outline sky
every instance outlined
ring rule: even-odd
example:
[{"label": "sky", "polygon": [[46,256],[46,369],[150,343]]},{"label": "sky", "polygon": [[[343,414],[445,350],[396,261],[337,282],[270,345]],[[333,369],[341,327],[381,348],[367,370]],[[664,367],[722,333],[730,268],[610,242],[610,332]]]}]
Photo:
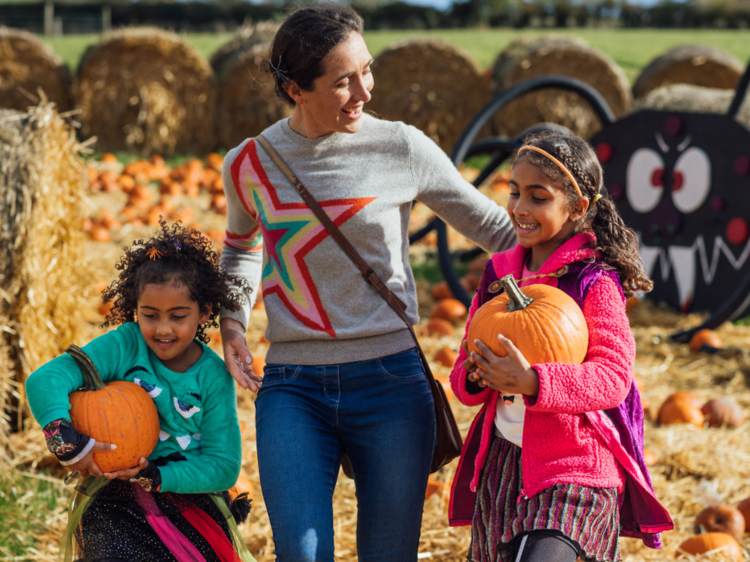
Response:
[{"label": "sky", "polygon": [[[406,3],[423,6],[430,6],[440,10],[443,10],[449,7],[453,2],[453,0],[404,0]],[[631,4],[650,6],[656,4],[660,0],[630,0]]]}]

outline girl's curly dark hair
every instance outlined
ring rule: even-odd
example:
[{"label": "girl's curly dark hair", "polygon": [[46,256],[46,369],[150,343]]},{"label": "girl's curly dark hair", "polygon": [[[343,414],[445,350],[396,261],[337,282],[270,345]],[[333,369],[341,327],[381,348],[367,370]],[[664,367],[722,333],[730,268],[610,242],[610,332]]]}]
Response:
[{"label": "girl's curly dark hair", "polygon": [[[637,291],[649,292],[653,287],[653,282],[647,277],[643,262],[638,252],[639,242],[636,233],[625,225],[603,184],[603,171],[593,148],[585,141],[575,136],[558,132],[546,131],[525,138],[525,144],[540,148],[558,159],[574,176],[583,194],[591,203],[582,221],[578,223],[576,232],[593,231],[596,237],[596,249],[604,259],[617,273],[626,297],[630,297]],[[544,155],[528,150],[517,156],[515,164],[525,159],[535,165],[551,180],[566,189],[569,205],[573,204],[580,198],[569,178],[557,165]],[[593,204],[594,197],[601,193],[601,198]]]},{"label": "girl's curly dark hair", "polygon": [[102,326],[107,327],[135,321],[138,299],[146,284],[161,284],[176,280],[187,287],[191,299],[198,303],[201,314],[208,311],[211,315],[209,321],[198,327],[195,337],[206,344],[210,340],[205,329],[218,326],[216,319],[222,307],[234,311],[239,310],[246,301],[244,293],[249,293],[251,289],[245,280],[228,273],[219,266],[217,253],[213,251],[211,241],[195,229],[184,227],[178,222],[169,226],[163,219],[160,223],[160,231],[148,240],[135,240],[130,247],[124,247],[125,253],[114,267],[120,271],[119,278],[102,292],[104,303],[114,303]]}]

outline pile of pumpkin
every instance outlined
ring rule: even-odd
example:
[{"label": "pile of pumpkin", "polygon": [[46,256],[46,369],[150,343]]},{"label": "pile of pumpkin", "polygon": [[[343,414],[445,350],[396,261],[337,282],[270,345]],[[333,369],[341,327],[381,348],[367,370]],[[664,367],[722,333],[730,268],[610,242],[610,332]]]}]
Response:
[{"label": "pile of pumpkin", "polygon": [[679,557],[685,554],[691,555],[720,554],[725,558],[734,562],[743,561],[743,555],[739,543],[745,533],[750,531],[750,497],[739,503],[737,508],[724,504],[716,504],[705,508],[695,517],[694,528],[695,535],[682,542],[678,548],[676,556]]},{"label": "pile of pumpkin", "polygon": [[[184,196],[195,199],[203,190],[211,196],[211,210],[220,214],[226,214],[226,202],[221,175],[223,157],[216,153],[208,154],[205,168],[203,161],[197,158],[171,169],[161,157],[157,155],[122,166],[114,154],[108,153],[102,157],[99,167],[86,166],[90,190],[111,193],[123,193],[127,195],[127,202],[116,217],[110,209],[101,209],[99,215],[85,220],[83,227],[91,239],[98,242],[109,242],[111,238],[110,232],[119,228],[125,223],[137,227],[158,225],[160,217],[172,221],[181,221],[200,230],[200,225],[193,223],[193,211],[188,207],[175,205],[174,198]],[[222,243],[224,235],[217,229],[210,229],[206,234],[216,243]]]}]

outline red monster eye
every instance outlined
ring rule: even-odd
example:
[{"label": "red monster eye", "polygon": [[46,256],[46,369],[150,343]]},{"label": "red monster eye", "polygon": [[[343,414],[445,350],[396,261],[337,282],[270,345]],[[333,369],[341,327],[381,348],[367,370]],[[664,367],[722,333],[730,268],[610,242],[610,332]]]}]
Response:
[{"label": "red monster eye", "polygon": [[664,168],[658,168],[653,171],[651,178],[651,182],[653,186],[658,187],[662,187],[664,184]]},{"label": "red monster eye", "polygon": [[673,184],[672,191],[675,192],[679,191],[683,186],[684,182],[684,178],[683,174],[679,171],[675,170],[673,176]]}]

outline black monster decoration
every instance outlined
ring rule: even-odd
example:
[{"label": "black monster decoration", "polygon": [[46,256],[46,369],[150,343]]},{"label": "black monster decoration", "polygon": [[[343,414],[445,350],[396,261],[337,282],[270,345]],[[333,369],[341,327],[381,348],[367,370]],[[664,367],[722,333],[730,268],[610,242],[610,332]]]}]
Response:
[{"label": "black monster decoration", "polygon": [[[631,115],[605,128],[591,139],[605,171],[605,184],[624,221],[639,234],[640,252],[649,275],[654,281],[654,289],[648,298],[664,302],[681,311],[717,311],[750,269],[750,247],[748,226],[750,222],[750,130],[735,120],[732,110],[727,115],[645,110]],[[744,92],[739,89],[735,101],[741,102]]]}]

